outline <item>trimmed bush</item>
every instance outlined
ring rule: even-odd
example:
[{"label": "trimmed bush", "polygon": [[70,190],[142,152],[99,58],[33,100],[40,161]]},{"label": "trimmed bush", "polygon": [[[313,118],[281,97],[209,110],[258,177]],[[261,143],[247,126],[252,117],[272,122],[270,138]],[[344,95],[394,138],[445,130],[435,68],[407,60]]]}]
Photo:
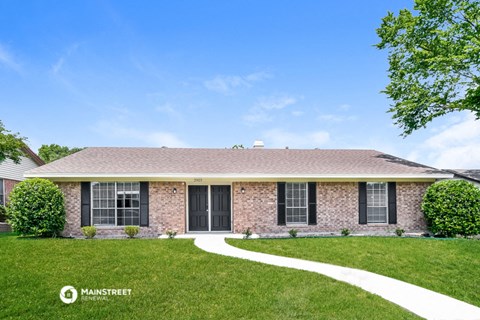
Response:
[{"label": "trimmed bush", "polygon": [[401,228],[398,228],[395,230],[395,234],[400,237],[405,233],[405,230]]},{"label": "trimmed bush", "polygon": [[14,231],[24,235],[47,236],[56,236],[64,229],[65,221],[64,196],[60,189],[52,181],[38,178],[23,181],[15,185],[9,197],[10,201],[7,210],[8,221]]},{"label": "trimmed bush", "polygon": [[88,239],[93,239],[91,238],[95,237],[96,233],[97,230],[95,226],[84,226],[86,227],[82,227],[81,230],[84,236]]},{"label": "trimmed bush", "polygon": [[297,229],[292,229],[288,231],[288,232],[290,236],[290,237],[295,238],[297,237],[298,231]]},{"label": "trimmed bush", "polygon": [[431,185],[427,190],[423,198],[422,209],[429,229],[432,233],[448,237],[453,237],[457,235],[467,236],[480,234],[480,190],[470,183],[464,180],[444,180]]},{"label": "trimmed bush", "polygon": [[341,231],[341,235],[343,236],[347,236],[350,235],[350,230],[347,228],[343,228]]},{"label": "trimmed bush", "polygon": [[169,239],[174,239],[177,234],[177,232],[173,230],[167,230],[166,233]]},{"label": "trimmed bush", "polygon": [[124,229],[125,233],[127,234],[129,238],[134,238],[139,232],[139,227],[137,226],[126,226]]}]

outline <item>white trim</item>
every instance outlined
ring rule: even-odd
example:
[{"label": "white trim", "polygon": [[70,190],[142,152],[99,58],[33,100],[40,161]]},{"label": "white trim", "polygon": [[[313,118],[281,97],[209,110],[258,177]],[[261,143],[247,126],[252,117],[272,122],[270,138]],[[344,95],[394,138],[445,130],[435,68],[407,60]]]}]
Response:
[{"label": "white trim", "polygon": [[356,180],[361,179],[428,179],[432,180],[439,179],[451,179],[454,175],[449,173],[421,174],[227,174],[183,173],[36,173],[25,173],[24,178],[92,178],[130,178],[132,179],[147,178],[167,180],[171,181],[177,179],[193,179],[197,178],[208,179],[228,179],[232,180],[245,179],[251,180],[270,179],[333,179],[352,179]]}]

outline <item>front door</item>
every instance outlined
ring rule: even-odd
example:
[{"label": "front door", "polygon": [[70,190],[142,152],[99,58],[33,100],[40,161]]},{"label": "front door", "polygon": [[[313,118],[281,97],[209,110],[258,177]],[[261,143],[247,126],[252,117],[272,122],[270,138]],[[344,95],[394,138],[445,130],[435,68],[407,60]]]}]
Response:
[{"label": "front door", "polygon": [[209,231],[208,220],[208,186],[189,186],[189,231]]},{"label": "front door", "polygon": [[189,231],[231,231],[231,187],[227,185],[219,186],[218,184],[213,186],[188,186],[189,212],[188,211],[189,226]]},{"label": "front door", "polygon": [[230,209],[231,205],[230,194],[230,186],[211,186],[211,199],[212,203],[211,208],[211,231],[231,231],[231,214]]}]

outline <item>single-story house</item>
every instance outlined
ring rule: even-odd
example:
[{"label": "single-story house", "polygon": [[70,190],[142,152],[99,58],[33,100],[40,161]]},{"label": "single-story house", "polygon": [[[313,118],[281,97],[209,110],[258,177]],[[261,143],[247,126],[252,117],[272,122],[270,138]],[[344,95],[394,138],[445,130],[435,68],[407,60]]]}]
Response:
[{"label": "single-story house", "polygon": [[301,232],[338,232],[344,228],[359,232],[393,232],[397,227],[410,231],[425,231],[426,227],[420,207],[425,189],[437,180],[452,178],[452,174],[373,150],[324,150],[266,149],[262,147],[250,149],[129,148],[92,147],[27,172],[24,176],[46,178],[57,183],[65,195],[67,221],[64,236],[80,236],[82,226],[96,225],[98,235],[122,235],[124,225],[139,225],[143,236],[156,236],[172,229],[180,234],[192,232],[228,232],[241,233],[248,228],[259,234],[284,233],[293,228]]},{"label": "single-story house", "polygon": [[472,183],[477,187],[480,188],[480,169],[444,169],[444,171],[452,173],[454,175],[453,179],[458,179],[465,180]]}]

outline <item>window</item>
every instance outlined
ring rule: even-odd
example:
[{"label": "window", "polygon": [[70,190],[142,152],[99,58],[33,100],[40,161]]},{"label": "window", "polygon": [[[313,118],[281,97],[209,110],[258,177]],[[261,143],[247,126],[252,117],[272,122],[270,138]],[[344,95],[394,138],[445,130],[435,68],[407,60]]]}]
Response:
[{"label": "window", "polygon": [[387,196],[387,183],[381,182],[368,182],[367,185],[367,223],[387,223],[387,207],[388,203]]},{"label": "window", "polygon": [[4,205],[5,201],[4,203],[4,180],[2,179],[0,179],[0,205]]},{"label": "window", "polygon": [[286,183],[286,224],[307,224],[307,183]]},{"label": "window", "polygon": [[92,211],[93,225],[123,226],[126,225],[139,225],[140,213],[140,184],[137,182],[95,182],[91,184],[92,188]]}]

